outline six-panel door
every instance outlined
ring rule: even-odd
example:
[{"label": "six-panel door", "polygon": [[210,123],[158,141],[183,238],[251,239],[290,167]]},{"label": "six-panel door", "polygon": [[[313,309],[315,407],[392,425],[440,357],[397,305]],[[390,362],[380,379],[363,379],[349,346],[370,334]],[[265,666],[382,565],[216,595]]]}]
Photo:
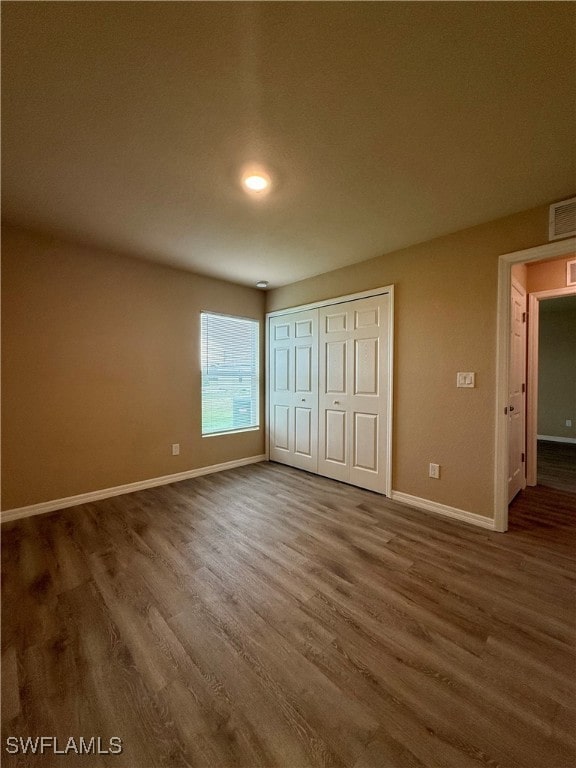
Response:
[{"label": "six-panel door", "polygon": [[271,318],[269,327],[270,397],[270,413],[269,417],[270,433],[270,459],[311,471],[317,472],[318,417],[318,309]]},{"label": "six-panel door", "polygon": [[526,294],[522,287],[513,283],[511,287],[510,360],[508,416],[508,446],[509,450],[508,473],[508,497],[509,503],[526,484],[525,461],[525,390],[526,366]]},{"label": "six-panel door", "polygon": [[319,442],[318,471],[323,475],[383,493],[386,488],[388,350],[388,295],[373,297],[321,308],[319,315]]},{"label": "six-panel door", "polygon": [[387,454],[389,357],[388,352],[389,294],[270,318],[269,332],[270,396],[269,422],[270,436],[270,459],[298,467],[383,493],[387,486]]}]

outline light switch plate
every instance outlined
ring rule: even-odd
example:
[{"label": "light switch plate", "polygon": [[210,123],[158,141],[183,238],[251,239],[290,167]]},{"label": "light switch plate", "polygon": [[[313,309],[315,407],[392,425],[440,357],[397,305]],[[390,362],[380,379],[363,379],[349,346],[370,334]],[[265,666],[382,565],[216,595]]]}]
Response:
[{"label": "light switch plate", "polygon": [[457,372],[457,387],[462,388],[475,388],[475,372]]}]

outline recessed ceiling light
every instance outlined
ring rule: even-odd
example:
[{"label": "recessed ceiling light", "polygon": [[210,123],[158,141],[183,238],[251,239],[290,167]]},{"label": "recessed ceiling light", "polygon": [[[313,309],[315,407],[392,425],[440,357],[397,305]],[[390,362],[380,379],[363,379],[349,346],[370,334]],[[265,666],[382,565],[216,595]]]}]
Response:
[{"label": "recessed ceiling light", "polygon": [[251,192],[262,193],[267,191],[270,186],[270,178],[263,173],[259,172],[260,173],[247,173],[242,179],[242,183],[245,189]]},{"label": "recessed ceiling light", "polygon": [[256,283],[256,287],[259,288],[263,288],[261,289],[267,288],[269,284],[268,281],[264,280],[261,280]]}]

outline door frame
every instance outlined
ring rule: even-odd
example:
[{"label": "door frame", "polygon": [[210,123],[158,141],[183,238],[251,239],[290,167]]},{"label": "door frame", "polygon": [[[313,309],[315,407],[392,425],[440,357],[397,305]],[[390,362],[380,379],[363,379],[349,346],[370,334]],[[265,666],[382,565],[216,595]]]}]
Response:
[{"label": "door frame", "polygon": [[270,318],[274,317],[353,301],[385,294],[389,294],[387,346],[387,357],[388,373],[386,407],[387,424],[386,445],[386,478],[384,494],[387,498],[391,498],[392,490],[392,466],[393,430],[393,388],[394,372],[393,365],[394,343],[394,284],[351,294],[336,297],[303,305],[288,307],[284,309],[266,313],[265,367],[266,371],[265,402],[266,413],[265,424],[266,456],[269,457],[270,433],[270,378],[271,374],[269,354],[270,326]]},{"label": "door frame", "polygon": [[498,270],[496,361],[495,426],[494,471],[494,531],[505,532],[508,527],[508,422],[504,410],[507,404],[509,383],[510,311],[511,269],[513,264],[555,259],[565,255],[576,249],[576,236],[563,240],[519,251],[504,254],[499,257]]},{"label": "door frame", "polygon": [[528,350],[527,371],[528,385],[526,438],[527,452],[527,465],[526,470],[527,484],[533,486],[537,484],[537,435],[539,348],[539,323],[540,301],[544,299],[550,299],[559,298],[563,296],[576,295],[576,286],[568,286],[561,289],[552,289],[528,294],[528,315],[529,319],[528,332]]}]

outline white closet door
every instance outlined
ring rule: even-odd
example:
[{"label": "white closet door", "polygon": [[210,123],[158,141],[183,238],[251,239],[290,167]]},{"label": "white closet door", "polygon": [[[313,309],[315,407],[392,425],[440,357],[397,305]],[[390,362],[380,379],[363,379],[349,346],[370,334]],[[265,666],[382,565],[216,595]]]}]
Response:
[{"label": "white closet door", "polygon": [[318,432],[318,310],[309,310],[271,318],[269,329],[269,368],[270,372],[269,391],[270,416],[269,421],[269,449],[270,459],[310,471],[317,472]]},{"label": "white closet door", "polygon": [[318,470],[320,474],[348,483],[350,474],[349,440],[350,382],[349,360],[350,334],[350,309],[347,303],[321,308],[319,318],[320,331],[319,336],[319,455]]},{"label": "white closet door", "polygon": [[387,489],[387,463],[388,357],[389,294],[376,297],[347,302],[322,308],[319,313],[319,443],[318,470],[320,474],[382,493]]}]

